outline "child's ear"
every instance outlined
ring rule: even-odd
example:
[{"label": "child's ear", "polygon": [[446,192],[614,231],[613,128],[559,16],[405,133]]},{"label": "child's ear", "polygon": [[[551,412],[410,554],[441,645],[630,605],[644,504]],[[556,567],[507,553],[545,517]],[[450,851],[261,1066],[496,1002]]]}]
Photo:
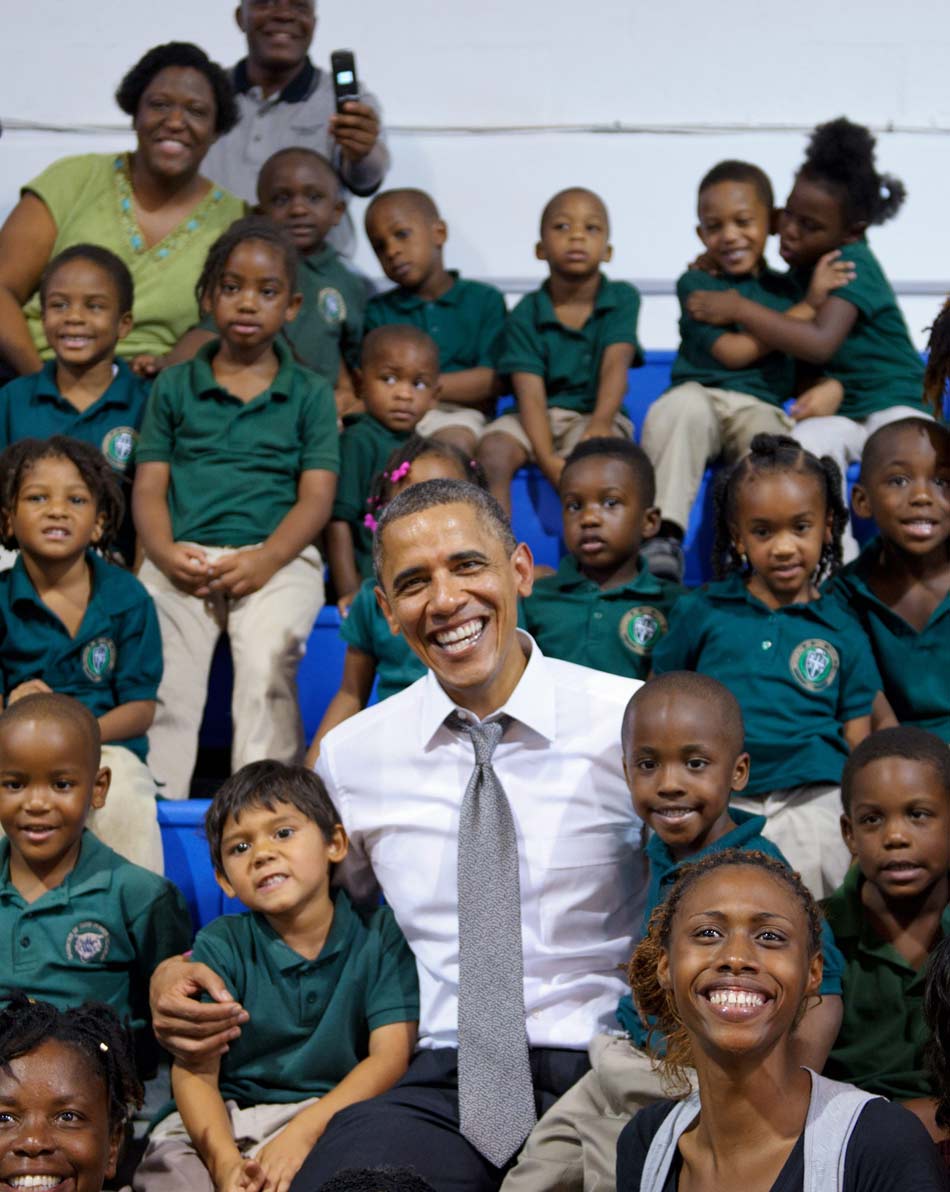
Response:
[{"label": "child's ear", "polygon": [[743,540],[739,534],[738,529],[735,525],[729,525],[729,535],[733,548],[739,556],[743,557],[747,554]]},{"label": "child's ear", "polygon": [[331,839],[327,846],[328,856],[329,860],[333,863],[338,863],[342,861],[347,854],[349,846],[348,838],[344,828],[341,824],[335,824]]},{"label": "child's ear", "polygon": [[869,519],[873,517],[871,506],[867,491],[862,484],[856,483],[852,489],[851,504],[852,508],[859,518]]},{"label": "child's ear", "polygon": [[731,784],[732,791],[737,793],[745,789],[749,780],[751,765],[750,755],[745,751],[739,754],[734,763]]},{"label": "child's ear", "polygon": [[641,521],[641,535],[644,540],[654,537],[658,532],[661,521],[661,510],[657,506],[652,506],[644,509]]},{"label": "child's ear", "polygon": [[96,517],[96,521],[93,527],[90,540],[95,546],[101,539],[104,531],[105,523],[105,517],[103,513],[99,512]]},{"label": "child's ear", "polygon": [[823,956],[820,950],[809,959],[809,965],[808,978],[805,991],[806,997],[817,995],[820,988],[823,974]]},{"label": "child's ear", "polygon": [[341,198],[334,204],[332,221],[330,227],[337,226],[342,218],[346,210],[346,202]]},{"label": "child's ear", "polygon": [[660,951],[657,963],[656,973],[658,983],[661,989],[668,991],[671,989],[671,984],[669,970],[669,960],[665,949]]},{"label": "child's ear", "polygon": [[547,260],[546,252],[543,241],[539,240],[536,244],[535,251],[536,258],[543,261]]},{"label": "child's ear", "polygon": [[130,310],[121,316],[117,328],[117,339],[121,340],[127,337],[133,327],[133,315]]},{"label": "child's ear", "polygon": [[111,781],[111,769],[107,767],[101,767],[97,771],[94,781],[90,806],[94,810],[98,810],[105,806]]},{"label": "child's ear", "polygon": [[613,246],[608,243],[605,248],[602,258],[602,261],[605,263],[609,262],[612,258],[613,250]]},{"label": "child's ear", "polygon": [[110,1134],[109,1144],[106,1167],[104,1173],[107,1180],[111,1180],[116,1172],[120,1148],[125,1138],[125,1128],[123,1124],[119,1124]]},{"label": "child's ear", "polygon": [[214,876],[216,881],[219,886],[229,898],[233,898],[237,897],[234,888],[230,883],[224,873],[215,867],[214,870]]},{"label": "child's ear", "polygon": [[298,292],[292,296],[285,313],[285,323],[293,322],[300,310],[303,301],[303,297],[302,293]]},{"label": "child's ear", "polygon": [[844,812],[840,818],[840,828],[842,837],[850,854],[853,859],[857,859],[857,852],[854,838],[853,825],[850,816]]},{"label": "child's ear", "polygon": [[432,237],[434,242],[438,247],[442,247],[445,243],[448,237],[448,229],[447,224],[440,219],[433,222],[432,227]]}]

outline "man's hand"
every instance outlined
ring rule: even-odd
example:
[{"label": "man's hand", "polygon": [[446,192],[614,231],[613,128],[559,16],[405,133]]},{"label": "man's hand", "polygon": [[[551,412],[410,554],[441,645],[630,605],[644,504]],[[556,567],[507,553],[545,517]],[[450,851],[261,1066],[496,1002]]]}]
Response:
[{"label": "man's hand", "polygon": [[[229,1043],[239,1036],[241,1026],[249,1020],[249,1015],[232,996],[216,973],[206,966],[177,956],[163,961],[153,973],[150,986],[150,1000],[153,1028],[159,1041],[178,1061],[187,1066],[189,1061],[209,1059],[227,1052]],[[214,1000],[208,1004],[194,1000],[204,992]]]},{"label": "man's hand", "polygon": [[167,359],[166,355],[138,354],[130,362],[131,369],[137,375],[153,379],[166,365]]},{"label": "man's hand", "polygon": [[344,158],[351,163],[357,163],[367,156],[375,146],[379,136],[380,126],[379,119],[374,109],[365,103],[354,101],[349,101],[344,104],[342,112],[331,116],[329,124],[330,131],[340,148]]},{"label": "man's hand", "polygon": [[724,326],[738,322],[738,307],[741,297],[734,288],[724,291],[695,291],[688,296],[686,304],[688,314],[698,321],[717,326]]},{"label": "man's hand", "polygon": [[274,563],[265,547],[236,551],[219,558],[208,566],[209,590],[223,592],[235,599],[257,592],[269,581],[279,568]]},{"label": "man's hand", "polygon": [[209,565],[207,555],[204,549],[193,544],[176,542],[154,562],[175,586],[189,594],[202,597],[208,594]]},{"label": "man's hand", "polygon": [[826,378],[804,392],[789,409],[789,416],[798,421],[814,417],[835,415],[845,396],[843,386],[836,379]]},{"label": "man's hand", "polygon": [[841,250],[834,250],[821,257],[814,269],[805,301],[816,311],[832,291],[853,281],[857,274],[853,261],[840,260]]},{"label": "man's hand", "polygon": [[316,1142],[312,1131],[300,1129],[295,1118],[258,1152],[256,1159],[263,1171],[266,1178],[267,1192],[287,1192],[295,1176],[306,1159]]},{"label": "man's hand", "polygon": [[11,691],[7,697],[7,706],[11,705],[21,699],[34,694],[52,693],[53,689],[40,679],[30,679],[20,684]]}]

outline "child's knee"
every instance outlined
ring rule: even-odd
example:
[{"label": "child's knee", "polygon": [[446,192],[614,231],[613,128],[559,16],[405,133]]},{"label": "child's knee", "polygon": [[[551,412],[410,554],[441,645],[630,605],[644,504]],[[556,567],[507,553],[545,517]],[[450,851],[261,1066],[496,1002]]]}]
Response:
[{"label": "child's knee", "polygon": [[521,444],[511,437],[503,433],[493,432],[484,436],[478,446],[477,456],[490,480],[506,478],[510,479],[527,458],[527,454]]}]

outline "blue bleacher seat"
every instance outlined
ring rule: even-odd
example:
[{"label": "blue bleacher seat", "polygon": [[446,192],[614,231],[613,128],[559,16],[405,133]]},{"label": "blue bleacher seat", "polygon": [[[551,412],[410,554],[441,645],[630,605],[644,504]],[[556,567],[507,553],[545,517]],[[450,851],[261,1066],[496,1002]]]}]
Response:
[{"label": "blue bleacher seat", "polygon": [[157,805],[164,855],[165,875],[179,887],[184,895],[195,931],[223,913],[233,913],[246,909],[238,900],[228,898],[216,881],[203,828],[204,816],[210,804],[208,799],[177,800],[160,800]]}]

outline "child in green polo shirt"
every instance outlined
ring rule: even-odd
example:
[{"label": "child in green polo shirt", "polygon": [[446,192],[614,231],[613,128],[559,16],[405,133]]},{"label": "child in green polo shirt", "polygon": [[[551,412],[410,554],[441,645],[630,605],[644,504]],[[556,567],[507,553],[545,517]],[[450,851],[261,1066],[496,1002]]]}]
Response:
[{"label": "child in green polo shirt", "polygon": [[[313,767],[316,763],[322,738],[334,727],[366,707],[375,688],[375,699],[381,701],[410,685],[426,673],[426,667],[408,645],[402,635],[393,634],[377,602],[375,577],[364,580],[346,611],[339,633],[347,644],[340,687],[328,706],[307,753],[306,764]],[[393,451],[376,477],[370,491],[364,523],[372,534],[383,508],[404,489],[427,480],[444,479],[468,481],[486,489],[484,473],[478,464],[452,443],[413,434],[404,444]]]},{"label": "child in green polo shirt", "polygon": [[[132,329],[133,281],[125,262],[99,245],[77,244],[56,255],[44,271],[38,289],[44,333],[54,355],[37,373],[15,379],[0,390],[0,450],[22,438],[67,435],[89,443],[101,451],[121,482],[128,501],[134,472],[134,450],[147,399],[148,384],[134,374],[125,361],[115,358],[116,346]],[[116,546],[128,565],[134,561],[134,529],[129,505]]]},{"label": "child in green polo shirt", "polygon": [[950,431],[933,421],[912,417],[888,424],[870,435],[862,452],[861,477],[852,494],[853,507],[860,516],[874,519],[878,532],[858,558],[835,577],[829,587],[860,623],[871,642],[888,701],[898,721],[931,731],[950,743],[950,668],[944,663],[950,656]]},{"label": "child in green polo shirt", "polygon": [[936,1090],[924,1056],[927,1034],[922,1008],[927,961],[932,950],[950,929],[950,752],[943,741],[919,728],[905,726],[879,731],[858,746],[847,762],[842,778],[842,834],[856,864],[823,907],[844,959],[843,1020],[824,1074],[852,1082],[864,1090],[900,1101],[919,1116],[936,1138],[945,1136],[934,1124]]},{"label": "child in green polo shirt", "polygon": [[110,768],[102,764],[100,726],[87,706],[66,695],[48,692],[20,698],[0,716],[0,825],[6,835],[0,845],[0,997],[10,997],[18,990],[64,1009],[89,1001],[107,1003],[136,1032],[141,1075],[146,1076],[158,1057],[150,1030],[148,987],[152,971],[164,959],[189,947],[192,926],[182,894],[173,883],[124,859],[86,829],[89,817],[103,807],[110,792]]},{"label": "child in green polo shirt", "polygon": [[886,708],[881,682],[866,635],[835,599],[821,594],[817,584],[841,563],[841,532],[847,515],[840,494],[840,475],[832,459],[818,460],[788,436],[756,435],[748,455],[722,476],[716,495],[717,522],[714,562],[721,578],[681,598],[672,612],[669,632],[653,652],[654,672],[687,669],[714,675],[734,693],[742,708],[753,773],[745,796],[735,805],[767,817],[766,835],[779,846],[814,894],[824,896],[836,888],[850,861],[838,831],[840,773],[850,750],[871,732],[871,712],[876,699]]},{"label": "child in green polo shirt", "polygon": [[653,576],[639,555],[642,543],[656,533],[661,515],[656,505],[653,467],[642,448],[625,438],[591,438],[580,443],[567,458],[559,483],[565,545],[569,553],[562,559],[556,574],[537,579],[531,595],[522,602],[523,624],[547,655],[617,674],[643,679],[650,675],[652,651],[667,631],[670,610],[684,590],[676,583]]},{"label": "child in green polo shirt", "polygon": [[[624,769],[636,812],[651,833],[646,849],[650,870],[643,920],[644,935],[654,910],[663,903],[684,866],[736,848],[787,863],[781,852],[763,834],[766,818],[730,808],[730,796],[746,787],[750,770],[749,754],[743,750],[743,720],[737,701],[716,678],[690,672],[673,672],[648,681],[633,695],[625,712],[622,730]],[[617,1015],[624,1032],[596,1036],[590,1046],[592,1069],[546,1113],[531,1133],[515,1167],[502,1184],[502,1192],[577,1192],[614,1187],[617,1137],[629,1119],[645,1106],[670,1094],[654,1060],[665,1047],[654,1021],[642,1021],[628,993],[620,1000]],[[820,1005],[810,1007],[796,1030],[801,1062],[821,1070],[840,1023],[843,961],[826,926],[823,931],[823,973]]]},{"label": "child in green polo shirt", "polygon": [[386,275],[397,287],[370,299],[366,309],[365,330],[393,323],[406,323],[425,331],[438,344],[441,372],[441,390],[438,405],[428,412],[420,425],[419,434],[450,441],[472,455],[501,390],[497,367],[506,310],[503,295],[491,285],[461,278],[457,271],[445,269],[442,252],[449,231],[432,198],[421,190],[406,188],[379,193],[367,208],[365,219],[366,233]]},{"label": "child in green polo shirt", "polygon": [[737,323],[712,325],[695,319],[689,307],[695,291],[730,291],[797,318],[811,319],[831,285],[843,282],[831,264],[816,273],[806,302],[796,305],[798,287],[790,277],[771,270],[763,254],[774,224],[774,200],[771,182],[762,169],[744,161],[726,160],[711,168],[699,183],[697,233],[705,248],[705,260],[716,275],[690,268],[678,279],[680,346],[670,375],[674,386],[651,405],[643,425],[642,443],[657,472],[657,498],[663,517],[660,531],[644,552],[654,573],[681,580],[684,566],[682,542],[702,476],[710,460],[721,456],[728,465],[744,455],[756,433],[782,433],[794,425],[781,406],[795,393],[795,364],[789,356],[765,347]]},{"label": "child in green polo shirt", "polygon": [[247,1178],[256,1187],[286,1188],[338,1110],[388,1090],[405,1073],[415,1042],[419,1005],[415,962],[389,907],[357,912],[343,890],[330,891],[331,870],[347,855],[347,837],[321,779],[309,769],[259,761],[234,774],[215,795],[206,817],[206,832],[217,879],[229,896],[242,899],[249,913],[221,917],[197,934],[192,958],[212,967],[251,1019],[219,1059],[173,1064],[172,1086],[179,1111],[156,1126],[134,1182],[135,1192],[237,1192]]},{"label": "child in green polo shirt", "polygon": [[146,764],[146,733],[152,721],[162,668],[161,642],[154,604],[139,579],[106,559],[123,519],[123,501],[116,474],[97,448],[78,440],[56,435],[48,440],[21,439],[0,456],[0,523],[4,545],[20,550],[11,569],[0,573],[0,692],[7,706],[32,693],[56,691],[79,699],[97,717],[104,741],[104,763],[112,772],[112,800],[91,818],[94,831],[120,854],[161,874],[163,867],[161,839],[157,819],[155,782]]},{"label": "child in green polo shirt", "polygon": [[550,276],[540,289],[524,297],[508,318],[499,369],[511,375],[519,413],[504,415],[487,426],[477,452],[489,480],[490,490],[507,511],[510,507],[510,480],[519,467],[532,459],[556,488],[569,451],[583,438],[609,436],[632,437],[632,424],[620,411],[627,390],[629,368],[642,360],[636,334],[640,300],[637,290],[626,282],[609,281],[600,270],[611,257],[608,213],[602,199],[587,189],[574,187],[555,194],[542,211],[537,257],[547,263]]},{"label": "child in green polo shirt", "polygon": [[363,342],[357,386],[366,411],[345,428],[341,442],[340,480],[327,533],[328,562],[340,610],[344,617],[362,582],[372,575],[372,528],[365,523],[372,483],[392,451],[404,446],[438,400],[440,392],[439,352],[435,341],[425,332],[406,324],[390,324],[370,330]]},{"label": "child in green polo shirt", "polygon": [[194,360],[162,371],[154,386],[142,428],[134,493],[136,525],[147,556],[139,573],[156,600],[166,661],[157,714],[149,736],[149,762],[170,798],[188,797],[213,652],[221,632],[228,633],[234,667],[232,768],[264,756],[293,761],[302,755],[304,744],[296,686],[296,670],[323,600],[323,564],[315,544],[330,514],[339,464],[336,408],[330,383],[296,363],[279,333],[298,313],[302,297],[296,290],[296,250],[286,233],[269,219],[251,217],[236,222],[212,245],[198,287],[204,307],[213,313],[221,337],[201,348]]},{"label": "child in green polo shirt", "polygon": [[[831,455],[844,475],[850,462],[858,460],[867,435],[888,422],[926,413],[922,399],[923,365],[915,349],[891,287],[866,239],[867,228],[891,220],[903,203],[906,189],[898,179],[877,172],[874,156],[875,141],[868,129],[842,118],[817,126],[779,221],[782,257],[791,268],[790,277],[803,293],[821,256],[840,249],[840,260],[854,265],[854,276],[825,300],[813,321],[797,321],[732,288],[719,293],[693,292],[686,307],[693,318],[717,326],[737,322],[762,344],[824,368],[826,376],[838,382],[832,399],[796,408],[794,437],[817,456]],[[850,553],[856,553],[856,544],[849,538]]]}]

